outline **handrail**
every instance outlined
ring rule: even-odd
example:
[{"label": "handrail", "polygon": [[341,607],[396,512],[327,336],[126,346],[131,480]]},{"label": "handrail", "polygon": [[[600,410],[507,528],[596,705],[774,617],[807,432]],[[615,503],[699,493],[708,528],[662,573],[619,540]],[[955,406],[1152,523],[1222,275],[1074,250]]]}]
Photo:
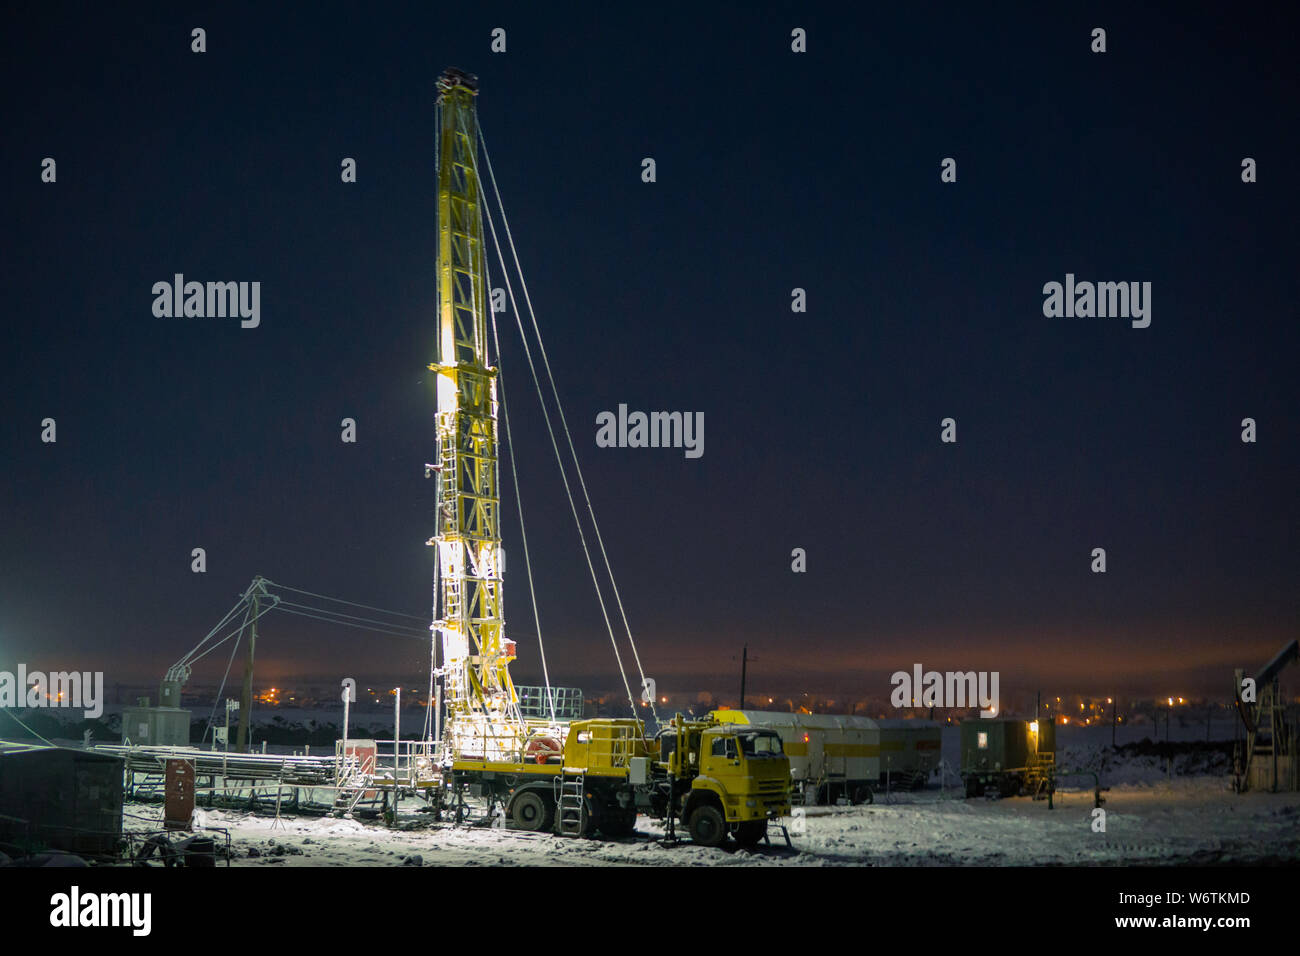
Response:
[{"label": "handrail", "polygon": [[1094,808],[1100,808],[1104,801],[1101,795],[1102,789],[1109,791],[1109,787],[1103,789],[1100,785],[1099,775],[1096,771],[1088,770],[1054,770],[1049,777],[1048,796],[1048,810],[1054,809],[1053,795],[1055,791],[1055,777],[1079,775],[1092,777],[1094,784]]}]

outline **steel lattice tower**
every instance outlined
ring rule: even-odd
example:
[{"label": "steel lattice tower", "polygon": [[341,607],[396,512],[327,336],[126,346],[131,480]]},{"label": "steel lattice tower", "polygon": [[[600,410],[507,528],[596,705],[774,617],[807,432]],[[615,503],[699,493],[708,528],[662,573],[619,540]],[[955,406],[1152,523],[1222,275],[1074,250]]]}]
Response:
[{"label": "steel lattice tower", "polygon": [[437,387],[437,533],[427,543],[437,548],[434,631],[442,651],[441,670],[446,709],[443,750],[452,757],[481,755],[484,759],[505,759],[519,752],[522,721],[507,664],[515,657],[515,643],[504,638],[502,607],[503,556],[499,523],[497,393],[497,370],[488,364],[487,313],[488,295],[480,185],[477,158],[476,77],[450,68],[438,80],[438,206],[439,228],[438,273],[439,316],[438,361],[428,367],[436,373]]}]

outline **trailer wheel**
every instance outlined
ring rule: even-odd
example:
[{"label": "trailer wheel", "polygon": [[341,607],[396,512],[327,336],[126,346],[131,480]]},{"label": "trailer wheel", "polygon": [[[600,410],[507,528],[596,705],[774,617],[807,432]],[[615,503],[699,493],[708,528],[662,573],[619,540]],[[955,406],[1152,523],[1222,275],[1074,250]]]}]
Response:
[{"label": "trailer wheel", "polygon": [[545,828],[547,815],[545,802],[540,794],[532,790],[526,790],[516,794],[510,805],[511,818],[516,828],[527,831],[539,831]]},{"label": "trailer wheel", "polygon": [[716,806],[707,803],[699,806],[694,810],[688,822],[688,830],[693,841],[697,844],[709,847],[719,846],[726,839],[727,829],[722,812]]},{"label": "trailer wheel", "polygon": [[767,821],[763,819],[743,822],[738,824],[734,832],[735,839],[742,847],[753,847],[763,840],[767,830]]}]

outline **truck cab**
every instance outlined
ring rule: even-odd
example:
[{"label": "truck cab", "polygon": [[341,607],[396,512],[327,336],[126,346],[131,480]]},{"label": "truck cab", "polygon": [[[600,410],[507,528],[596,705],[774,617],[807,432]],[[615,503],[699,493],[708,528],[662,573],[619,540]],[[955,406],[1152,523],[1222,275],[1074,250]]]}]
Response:
[{"label": "truck cab", "polygon": [[681,817],[695,842],[712,847],[721,844],[730,832],[741,845],[752,846],[764,838],[768,819],[788,814],[790,806],[790,768],[779,735],[771,730],[705,722],[675,721],[659,735],[659,767],[679,784],[674,795]]}]

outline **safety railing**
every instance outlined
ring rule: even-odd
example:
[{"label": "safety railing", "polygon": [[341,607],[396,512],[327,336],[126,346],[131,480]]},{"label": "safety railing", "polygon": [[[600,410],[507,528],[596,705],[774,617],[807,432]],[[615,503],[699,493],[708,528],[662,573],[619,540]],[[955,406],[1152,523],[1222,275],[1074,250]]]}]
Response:
[{"label": "safety railing", "polygon": [[440,748],[436,742],[428,740],[375,740],[375,762],[371,777],[373,782],[394,784],[400,786],[415,787],[433,782],[439,769]]}]

